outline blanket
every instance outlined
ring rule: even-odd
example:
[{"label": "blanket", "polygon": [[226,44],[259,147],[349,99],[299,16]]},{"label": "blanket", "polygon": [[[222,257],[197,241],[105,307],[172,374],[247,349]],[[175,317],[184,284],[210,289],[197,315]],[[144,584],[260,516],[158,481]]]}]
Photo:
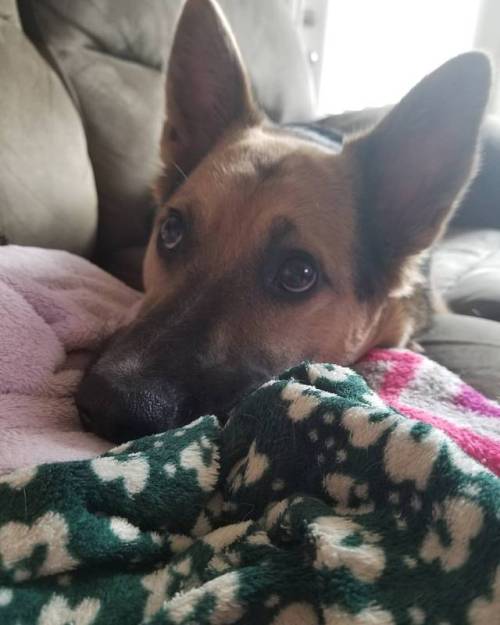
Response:
[{"label": "blanket", "polygon": [[80,430],[72,395],[95,348],[135,313],[140,296],[86,261],[64,253],[8,246],[0,249],[0,472],[0,560],[0,625],[223,624],[227,623],[289,625],[335,624],[374,625],[464,624],[495,625],[500,622],[500,408],[425,356],[404,350],[375,350],[351,370],[332,365],[305,363],[270,381],[240,403],[223,429],[210,415],[187,427],[110,449],[110,444]]},{"label": "blanket", "polygon": [[358,374],[336,365],[303,363],[266,384],[242,401],[222,430],[214,417],[206,416],[187,427],[127,443],[95,459],[43,465],[0,476],[0,624],[49,625],[221,625],[233,623],[263,625],[460,625],[495,625],[500,622],[500,481],[493,473],[464,453],[445,433],[425,422],[406,417],[386,405]]},{"label": "blanket", "polygon": [[466,384],[456,375],[424,356],[408,350],[387,349],[385,350],[374,350],[356,365],[356,370],[364,376],[371,388],[379,393],[381,398],[404,415],[424,422],[438,428],[443,431],[471,456],[500,476],[500,404],[489,400]]},{"label": "blanket", "polygon": [[73,399],[74,391],[93,352],[99,344],[125,322],[139,300],[140,295],[89,262],[66,252],[14,246],[1,246],[0,254],[0,473],[12,468],[35,463],[91,457],[109,449],[109,445],[91,434],[82,432]]}]

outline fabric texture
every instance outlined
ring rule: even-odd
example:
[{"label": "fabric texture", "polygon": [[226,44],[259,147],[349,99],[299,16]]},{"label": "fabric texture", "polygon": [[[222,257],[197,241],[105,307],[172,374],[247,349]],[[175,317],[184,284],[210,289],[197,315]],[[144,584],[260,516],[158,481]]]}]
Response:
[{"label": "fabric texture", "polygon": [[446,238],[437,245],[432,257],[432,272],[435,285],[451,309],[458,313],[500,321],[500,230],[486,229],[484,230],[460,231],[455,230],[449,233]]},{"label": "fabric texture", "polygon": [[356,373],[338,366],[305,363],[266,384],[243,401],[222,431],[214,417],[204,417],[187,427],[125,444],[94,460],[44,465],[0,476],[0,622],[4,624],[153,625],[255,624],[264,625],[398,625],[444,623],[451,625],[496,625],[500,612],[500,479],[462,452],[444,433],[428,424],[404,417],[385,405]]},{"label": "fabric texture", "polygon": [[500,476],[500,404],[486,399],[483,395],[466,384],[456,375],[424,356],[408,350],[373,350],[355,369],[365,377],[372,389],[379,393],[382,399],[402,414],[438,428],[444,432],[471,456]]},{"label": "fabric texture", "polygon": [[82,430],[72,395],[95,348],[123,323],[125,315],[139,299],[139,294],[87,261],[64,252],[12,246],[0,246],[0,472],[13,467],[50,461],[90,457],[109,449],[109,444]]},{"label": "fabric texture", "polygon": [[0,6],[0,239],[22,244],[64,248],[75,253],[90,255],[93,246],[97,221],[97,200],[94,179],[82,123],[75,108],[60,79],[24,34],[20,24],[15,1],[1,0]]},{"label": "fabric texture", "polygon": [[493,400],[500,401],[500,322],[468,316],[448,313],[433,316],[432,325],[422,336],[418,337],[418,342],[423,346],[425,355],[432,359],[443,364],[472,386]]},{"label": "fabric texture", "polygon": [[[0,355],[0,456],[4,472],[0,477],[0,624],[5,625],[154,625],[254,624],[265,625],[390,625],[449,624],[496,625],[500,611],[500,522],[499,443],[500,407],[466,386],[454,375],[420,355],[403,350],[376,350],[357,366],[358,372],[328,364],[303,364],[268,382],[240,403],[223,429],[213,416],[204,417],[189,426],[122,445],[110,452],[109,444],[81,431],[71,396],[92,350],[132,314],[140,296],[86,261],[66,253],[10,246],[0,249],[0,340],[5,347]],[[73,458],[80,460],[43,464],[5,473],[7,467]]]}]

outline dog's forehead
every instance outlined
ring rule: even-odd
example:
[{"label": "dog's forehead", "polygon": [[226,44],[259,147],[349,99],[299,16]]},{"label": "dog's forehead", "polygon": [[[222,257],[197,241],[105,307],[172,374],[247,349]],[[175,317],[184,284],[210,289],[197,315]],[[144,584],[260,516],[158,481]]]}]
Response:
[{"label": "dog's forehead", "polygon": [[[148,284],[168,284],[174,289],[174,282],[184,283],[183,275],[203,272],[212,282],[224,276],[236,275],[245,268],[255,267],[266,248],[272,244],[276,227],[285,222],[292,226],[278,244],[293,249],[301,249],[311,254],[343,283],[349,282],[356,229],[349,172],[342,158],[324,147],[279,130],[256,128],[235,133],[217,146],[192,173],[160,213],[157,224],[172,206],[188,213],[193,244],[181,263],[171,267],[154,253],[155,245],[150,245],[145,274]],[[253,272],[246,272],[249,280]]]},{"label": "dog's forehead", "polygon": [[315,143],[279,127],[254,126],[250,128],[228,134],[225,140],[221,142],[205,161],[200,171],[211,176],[213,181],[222,185],[221,191],[226,193],[228,181],[238,186],[243,183],[257,187],[266,182],[274,183],[286,180],[290,174],[295,175],[324,176],[326,168],[336,168],[332,161],[333,153],[320,143]]},{"label": "dog's forehead", "polygon": [[292,235],[297,246],[305,245],[312,253],[322,253],[326,262],[346,264],[352,248],[352,239],[355,233],[355,212],[353,207],[351,174],[342,157],[322,146],[279,129],[256,128],[245,131],[220,146],[199,171],[199,177],[193,177],[191,190],[198,196],[200,216],[211,236],[218,239],[240,241],[240,245],[248,249],[257,247],[269,234],[276,223],[284,219],[296,226]]},{"label": "dog's forehead", "polygon": [[192,206],[197,220],[213,231],[214,226],[221,227],[221,235],[236,224],[251,225],[253,231],[267,230],[278,216],[285,216],[310,232],[316,225],[321,233],[329,222],[339,228],[339,223],[350,222],[352,217],[351,184],[348,171],[342,158],[324,146],[277,128],[255,127],[231,134],[214,149],[188,179],[175,199],[180,202]]}]

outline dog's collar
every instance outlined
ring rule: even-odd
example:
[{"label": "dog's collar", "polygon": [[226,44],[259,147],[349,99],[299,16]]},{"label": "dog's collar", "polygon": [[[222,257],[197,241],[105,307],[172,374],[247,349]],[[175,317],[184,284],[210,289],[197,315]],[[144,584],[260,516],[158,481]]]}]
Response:
[{"label": "dog's collar", "polygon": [[341,133],[331,128],[327,128],[322,125],[312,122],[314,123],[296,123],[286,124],[284,127],[301,137],[322,145],[337,153],[341,152],[343,143],[343,137]]}]

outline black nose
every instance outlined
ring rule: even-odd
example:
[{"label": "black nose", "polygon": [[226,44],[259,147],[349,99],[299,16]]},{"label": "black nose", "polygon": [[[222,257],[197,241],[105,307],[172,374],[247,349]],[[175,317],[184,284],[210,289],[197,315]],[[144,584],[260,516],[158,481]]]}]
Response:
[{"label": "black nose", "polygon": [[184,424],[188,421],[186,397],[179,386],[171,382],[156,380],[143,381],[129,380],[120,377],[116,379],[91,371],[83,380],[75,397],[83,427],[105,438],[117,443],[123,442],[170,429]]}]

